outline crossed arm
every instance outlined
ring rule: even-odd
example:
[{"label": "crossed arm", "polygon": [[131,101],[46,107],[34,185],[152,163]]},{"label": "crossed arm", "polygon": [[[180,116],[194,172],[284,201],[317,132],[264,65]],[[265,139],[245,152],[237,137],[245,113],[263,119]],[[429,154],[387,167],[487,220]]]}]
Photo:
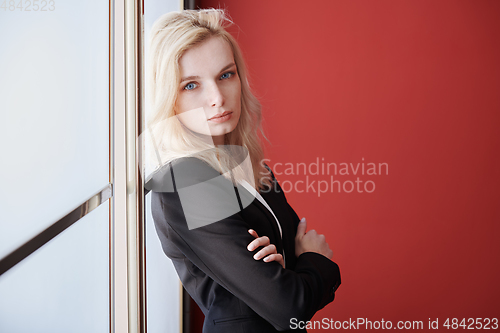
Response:
[{"label": "crossed arm", "polygon": [[[295,238],[296,257],[300,256],[303,252],[315,252],[323,255],[329,259],[332,259],[333,253],[326,242],[324,235],[317,235],[316,231],[312,230],[306,233],[305,231],[307,227],[305,218],[303,218],[299,224],[297,230],[297,234]],[[270,244],[270,239],[266,236],[259,237],[256,231],[250,228],[248,232],[256,238],[247,247],[248,251],[253,251],[262,245],[263,248],[258,251],[253,257],[256,260],[264,259],[262,261],[269,262],[275,261],[281,264],[282,267],[285,268],[283,256],[277,252],[275,244]]]},{"label": "crossed arm", "polygon": [[249,226],[239,213],[218,222],[199,228],[189,230],[183,218],[181,206],[177,193],[160,193],[163,208],[155,219],[158,226],[158,232],[175,244],[190,261],[216,282],[244,302],[258,314],[279,330],[289,329],[290,319],[310,320],[317,311],[333,300],[335,289],[340,282],[340,273],[337,265],[325,256],[314,252],[303,252],[298,256],[294,270],[286,269],[279,265],[254,259],[246,247],[256,238],[248,232]]}]

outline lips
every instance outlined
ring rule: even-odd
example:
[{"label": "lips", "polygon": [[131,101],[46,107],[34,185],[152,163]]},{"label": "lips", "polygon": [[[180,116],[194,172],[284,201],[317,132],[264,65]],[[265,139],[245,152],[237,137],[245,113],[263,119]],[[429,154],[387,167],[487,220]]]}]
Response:
[{"label": "lips", "polygon": [[225,112],[218,114],[208,119],[210,120],[220,118],[232,113],[232,111],[225,111]]}]

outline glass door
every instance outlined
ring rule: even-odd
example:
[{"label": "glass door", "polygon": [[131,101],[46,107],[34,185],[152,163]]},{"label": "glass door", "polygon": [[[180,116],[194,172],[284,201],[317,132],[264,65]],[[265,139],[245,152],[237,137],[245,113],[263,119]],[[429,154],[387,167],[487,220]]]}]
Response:
[{"label": "glass door", "polygon": [[110,328],[110,218],[109,199],[113,193],[110,178],[110,55],[110,3],[96,0],[80,2],[58,1],[30,1],[21,0],[0,2],[0,106],[2,118],[0,125],[0,144],[2,152],[0,208],[0,332],[108,332]]}]

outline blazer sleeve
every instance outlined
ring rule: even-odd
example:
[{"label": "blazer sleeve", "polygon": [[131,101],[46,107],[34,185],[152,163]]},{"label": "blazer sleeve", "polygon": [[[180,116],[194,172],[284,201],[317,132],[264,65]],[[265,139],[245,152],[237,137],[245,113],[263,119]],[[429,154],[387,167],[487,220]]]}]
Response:
[{"label": "blazer sleeve", "polygon": [[[295,222],[294,227],[296,231],[299,223],[300,219],[295,211],[288,202],[281,187],[270,167],[266,163],[265,166],[271,174],[272,180],[276,183],[278,192],[283,193],[284,200],[286,201],[288,212]],[[321,309],[334,300],[335,296],[335,292],[341,284],[340,270],[333,287],[333,291],[330,295],[326,294],[317,310]],[[317,260],[321,260],[315,264],[321,268],[325,257],[316,253],[312,252],[306,252],[299,255],[298,262],[306,256],[309,261],[314,262]]]},{"label": "blazer sleeve", "polygon": [[[254,252],[247,251],[247,246],[254,238],[247,232],[250,227],[240,211],[217,222],[189,230],[182,206],[201,204],[200,202],[185,202],[190,199],[182,197],[182,204],[178,191],[156,192],[160,197],[161,207],[152,207],[153,215],[158,232],[163,234],[162,241],[168,240],[174,243],[189,260],[216,282],[241,300],[278,330],[290,330],[290,318],[307,321],[311,319],[315,312],[333,300],[334,291],[340,282],[340,273],[337,264],[322,255],[311,252],[304,253],[298,257],[294,270],[285,269],[277,262],[268,263],[253,259]],[[210,196],[223,190],[215,183],[205,183],[203,196]],[[194,174],[189,177],[190,185],[205,181]],[[201,210],[198,216],[190,212],[190,220],[205,220]],[[221,210],[225,209],[224,202],[220,202]],[[194,200],[200,200],[198,195]]]}]

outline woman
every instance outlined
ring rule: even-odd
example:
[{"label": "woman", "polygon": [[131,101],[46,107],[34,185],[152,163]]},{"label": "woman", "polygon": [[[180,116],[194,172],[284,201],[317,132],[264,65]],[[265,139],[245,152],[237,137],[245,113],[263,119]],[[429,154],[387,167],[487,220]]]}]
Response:
[{"label": "woman", "polygon": [[306,220],[301,221],[287,202],[283,192],[268,166],[261,162],[264,156],[258,136],[261,118],[260,105],[250,90],[240,49],[234,39],[224,28],[230,22],[223,11],[213,9],[166,14],[156,21],[151,31],[151,53],[149,78],[153,113],[149,123],[151,156],[159,165],[148,184],[152,190],[152,211],[155,224],[164,252],[171,259],[184,286],[205,314],[203,332],[272,332],[290,330],[297,322],[310,320],[316,312],[334,299],[334,293],[340,283],[340,273],[337,265],[331,260],[332,253],[323,236],[313,230],[306,232]]}]

